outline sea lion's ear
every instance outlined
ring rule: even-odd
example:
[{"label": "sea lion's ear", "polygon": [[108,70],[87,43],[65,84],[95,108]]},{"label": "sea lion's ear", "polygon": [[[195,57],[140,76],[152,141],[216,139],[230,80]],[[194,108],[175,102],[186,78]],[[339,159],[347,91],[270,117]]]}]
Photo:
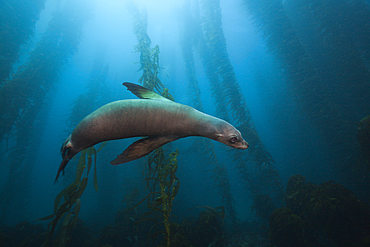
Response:
[{"label": "sea lion's ear", "polygon": [[220,133],[215,133],[216,137],[223,137],[224,135]]}]

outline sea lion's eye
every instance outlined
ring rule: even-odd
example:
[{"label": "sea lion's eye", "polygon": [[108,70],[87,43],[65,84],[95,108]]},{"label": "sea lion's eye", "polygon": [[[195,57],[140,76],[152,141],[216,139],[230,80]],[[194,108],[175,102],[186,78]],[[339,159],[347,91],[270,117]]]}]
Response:
[{"label": "sea lion's eye", "polygon": [[230,140],[231,143],[233,143],[237,142],[238,138],[237,140],[237,137],[232,137]]}]

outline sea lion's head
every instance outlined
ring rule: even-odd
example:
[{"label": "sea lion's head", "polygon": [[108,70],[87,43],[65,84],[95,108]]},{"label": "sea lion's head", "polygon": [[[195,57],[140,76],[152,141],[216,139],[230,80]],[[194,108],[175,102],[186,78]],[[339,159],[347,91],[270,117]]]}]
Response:
[{"label": "sea lion's head", "polygon": [[250,145],[245,141],[241,135],[240,130],[239,132],[236,128],[229,124],[225,125],[227,126],[223,126],[222,131],[218,132],[215,133],[216,137],[216,139],[215,140],[220,142],[237,149],[247,149]]}]

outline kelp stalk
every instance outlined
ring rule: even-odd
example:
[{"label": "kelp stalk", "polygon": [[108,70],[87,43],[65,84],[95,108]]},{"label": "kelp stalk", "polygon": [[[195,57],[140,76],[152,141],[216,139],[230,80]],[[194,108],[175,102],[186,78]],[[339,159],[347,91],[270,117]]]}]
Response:
[{"label": "kelp stalk", "polygon": [[[166,161],[162,147],[157,149],[149,155],[148,164],[148,173],[146,179],[147,183],[147,187],[150,191],[148,195],[148,207],[151,211],[144,214],[139,222],[147,220],[146,216],[158,212],[162,214],[164,227],[164,231],[166,246],[169,247],[171,238],[170,231],[170,219],[173,202],[179,188],[179,181],[175,174],[177,170],[177,160],[178,150],[170,154],[170,158]],[[174,100],[167,88],[165,88],[158,77],[159,69],[159,47],[157,44],[153,50],[150,46],[151,42],[147,32],[147,18],[145,10],[142,15],[135,4],[130,4],[126,6],[134,16],[134,32],[138,40],[138,44],[135,48],[135,52],[140,52],[140,70],[144,71],[138,82],[149,89],[158,91],[161,95],[171,100]],[[150,233],[159,223],[155,223],[150,229],[149,234],[152,239],[156,238],[163,231],[158,231],[152,234]],[[158,217],[154,215],[154,219],[149,219],[153,221]],[[159,192],[158,189],[157,184],[159,187]]]},{"label": "kelp stalk", "polygon": [[[10,156],[9,173],[5,185],[0,193],[2,199],[0,201],[1,207],[5,208],[2,212],[6,215],[7,210],[5,210],[13,201],[8,196],[18,195],[17,191],[27,191],[28,183],[21,183],[17,180],[22,176],[26,177],[32,175],[32,166],[24,167],[24,157],[28,150],[28,146],[31,140],[31,135],[36,117],[43,107],[44,101],[47,94],[54,86],[61,70],[71,56],[75,54],[81,35],[83,26],[87,18],[86,12],[80,10],[77,5],[70,2],[62,9],[58,8],[50,22],[48,28],[30,54],[29,59],[23,64],[18,69],[10,81],[0,88],[0,133],[0,139],[7,135],[11,135],[15,130],[15,143],[9,143],[14,145]],[[19,186],[25,186],[20,189]]]},{"label": "kelp stalk", "polygon": [[[188,81],[188,91],[191,97],[192,102],[195,108],[203,112],[203,105],[201,99],[201,94],[195,72],[196,72],[194,61],[193,48],[194,44],[202,33],[202,31],[199,25],[195,25],[195,18],[192,16],[190,2],[186,2],[184,5],[185,12],[182,24],[182,30],[181,46],[183,58],[185,65],[185,70]],[[204,138],[198,138],[194,141],[193,148],[202,154],[199,155],[203,157],[202,164],[211,164],[215,166],[213,171],[214,187],[217,187],[220,195],[225,206],[227,214],[234,225],[237,220],[237,215],[235,209],[235,203],[231,191],[226,169],[221,172],[220,168],[225,166],[219,165],[215,150],[212,141]]]},{"label": "kelp stalk", "polygon": [[[201,0],[201,9],[204,17],[201,20],[204,37],[201,56],[206,69],[210,71],[215,71],[218,79],[215,87],[213,87],[214,95],[221,95],[226,100],[222,104],[222,110],[226,107],[231,110],[224,111],[232,113],[230,117],[235,121],[239,129],[244,137],[249,140],[250,146],[247,153],[238,151],[232,150],[233,156],[242,179],[248,186],[254,198],[259,194],[274,193],[277,199],[281,200],[283,187],[279,174],[274,165],[274,161],[258,134],[245,100],[238,83],[226,49],[226,42],[222,27],[220,1]],[[211,84],[214,84],[215,80],[209,77]],[[219,106],[218,98],[216,98],[216,106]],[[249,168],[252,164],[256,168]]]}]

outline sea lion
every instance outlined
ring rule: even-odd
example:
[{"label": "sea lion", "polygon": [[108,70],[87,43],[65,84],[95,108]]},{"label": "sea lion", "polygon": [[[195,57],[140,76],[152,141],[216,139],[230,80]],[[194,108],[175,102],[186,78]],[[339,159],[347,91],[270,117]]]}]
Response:
[{"label": "sea lion", "polygon": [[136,137],[146,137],[135,142],[128,147],[122,154],[118,155],[116,159],[111,162],[112,165],[117,165],[138,159],[146,155],[167,143],[189,136],[200,136],[215,140],[237,149],[246,149],[249,145],[243,138],[238,130],[228,122],[201,112],[189,106],[174,102],[144,87],[131,83],[126,82],[122,84],[130,91],[142,99],[123,100],[112,102],[101,107],[84,118],[77,126],[61,147],[61,152],[63,160],[60,165],[55,181],[56,182],[61,171],[63,171],[69,160],[79,152],[87,148],[104,141]]}]

